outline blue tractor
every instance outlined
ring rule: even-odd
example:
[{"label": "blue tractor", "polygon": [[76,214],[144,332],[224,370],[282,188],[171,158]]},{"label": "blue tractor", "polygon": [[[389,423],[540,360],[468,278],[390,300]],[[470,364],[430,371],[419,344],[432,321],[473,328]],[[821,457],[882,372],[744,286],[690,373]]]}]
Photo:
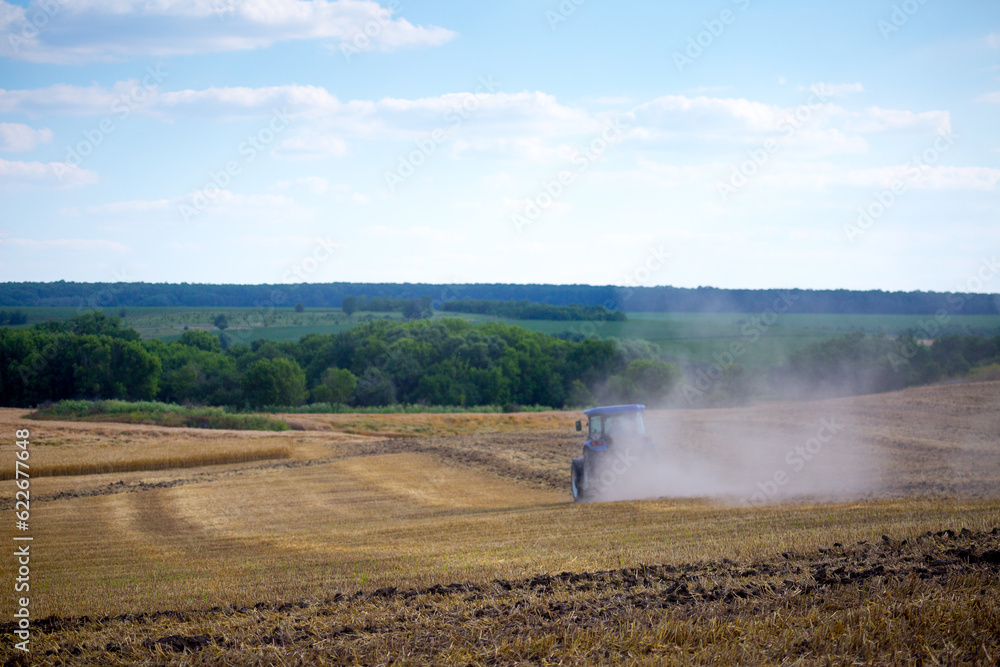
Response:
[{"label": "blue tractor", "polygon": [[[571,471],[571,482],[574,502],[585,502],[599,499],[610,492],[614,485],[650,452],[652,442],[646,435],[644,419],[645,405],[622,405],[588,409],[584,413],[587,417],[587,439],[583,446],[583,456],[572,458]],[[581,421],[576,421],[576,431],[583,431],[583,425]]]}]

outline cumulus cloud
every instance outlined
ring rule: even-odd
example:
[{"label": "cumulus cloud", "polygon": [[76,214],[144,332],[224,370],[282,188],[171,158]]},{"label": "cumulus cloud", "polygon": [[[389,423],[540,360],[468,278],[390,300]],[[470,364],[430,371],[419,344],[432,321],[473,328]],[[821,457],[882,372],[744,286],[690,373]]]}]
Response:
[{"label": "cumulus cloud", "polygon": [[7,188],[34,187],[47,188],[71,188],[94,184],[99,182],[99,176],[94,172],[64,163],[54,162],[49,163],[12,161],[0,159],[0,186]]},{"label": "cumulus cloud", "polygon": [[880,167],[845,169],[826,163],[798,163],[779,170],[761,174],[757,178],[760,183],[785,188],[820,189],[835,186],[841,186],[888,189],[898,182],[904,183],[907,188],[917,190],[970,190],[991,191],[996,190],[1000,181],[1000,169],[981,167],[943,166],[921,166],[896,165]]},{"label": "cumulus cloud", "polygon": [[694,125],[724,129],[734,127],[757,131],[774,131],[778,129],[779,123],[787,114],[781,107],[739,98],[724,98],[701,96],[667,95],[638,106],[627,115],[639,126],[674,128],[682,131]]},{"label": "cumulus cloud", "polygon": [[0,0],[0,56],[50,63],[77,63],[112,60],[144,55],[170,56],[263,48],[279,42],[297,40],[325,40],[352,53],[372,50],[391,51],[396,49],[435,46],[451,41],[457,34],[439,26],[416,26],[372,0],[136,0],[63,0],[56,2],[33,0],[25,8]]},{"label": "cumulus cloud", "polygon": [[[734,138],[754,133],[765,134],[784,132],[791,128],[823,128],[838,125],[840,130],[858,133],[868,133],[894,131],[951,132],[950,112],[946,111],[935,111],[918,112],[871,107],[859,112],[853,112],[819,98],[804,100],[802,105],[788,108],[749,100],[744,98],[692,97],[670,94],[637,107],[626,116],[635,124],[638,136],[654,138],[676,133],[700,132],[717,137],[724,135]],[[820,90],[825,98],[862,90],[861,84],[845,84],[838,86],[818,83],[814,90]]]},{"label": "cumulus cloud", "polygon": [[52,131],[46,128],[38,130],[26,125],[15,123],[0,123],[0,151],[9,152],[22,152],[31,150],[40,144],[50,143],[54,137]]},{"label": "cumulus cloud", "polygon": [[288,159],[317,159],[333,157],[337,158],[344,157],[348,152],[348,145],[346,140],[337,134],[320,131],[310,128],[299,131],[280,142],[274,151],[276,156]]},{"label": "cumulus cloud", "polygon": [[946,111],[915,112],[904,110],[883,109],[878,107],[870,107],[863,112],[855,115],[852,124],[853,129],[860,132],[906,131],[910,130],[940,133],[951,133],[951,127],[950,113]]},{"label": "cumulus cloud", "polygon": [[22,238],[4,239],[4,244],[30,250],[42,250],[65,249],[88,252],[101,251],[127,252],[131,250],[129,247],[119,242],[99,239],[59,239],[41,240]]},{"label": "cumulus cloud", "polygon": [[8,90],[0,89],[0,113],[22,113],[32,116],[51,114],[67,116],[99,116],[125,113],[142,106],[147,106],[158,96],[158,86],[144,84],[138,80],[128,80],[115,83],[110,89],[95,83],[89,86],[58,84],[36,89]]}]

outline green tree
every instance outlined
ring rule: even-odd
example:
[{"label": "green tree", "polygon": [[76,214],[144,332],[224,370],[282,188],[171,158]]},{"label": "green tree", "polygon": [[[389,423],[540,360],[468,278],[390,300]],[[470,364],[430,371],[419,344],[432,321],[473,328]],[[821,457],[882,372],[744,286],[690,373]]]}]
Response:
[{"label": "green tree", "polygon": [[405,319],[419,319],[425,316],[425,312],[419,300],[415,299],[407,301],[403,308],[403,315]]},{"label": "green tree", "polygon": [[213,352],[220,352],[222,349],[220,339],[207,331],[199,330],[188,330],[177,340],[180,344],[206,351]]},{"label": "green tree", "polygon": [[383,371],[376,367],[369,367],[362,375],[357,384],[355,391],[355,403],[360,406],[383,406],[395,404],[396,399],[396,390],[391,378]]},{"label": "green tree", "polygon": [[254,407],[271,406],[295,406],[303,403],[306,393],[305,374],[299,365],[293,360],[285,358],[260,359],[248,365],[242,380],[243,393],[249,404]]},{"label": "green tree", "polygon": [[358,383],[358,378],[348,370],[331,367],[324,372],[321,383],[313,388],[313,398],[315,402],[342,404],[348,403],[353,396]]},{"label": "green tree", "polygon": [[110,317],[99,311],[93,311],[69,319],[66,323],[66,329],[77,335],[92,335],[105,336],[130,340],[139,340],[140,336],[135,330],[122,327],[119,319],[115,317]]},{"label": "green tree", "polygon": [[679,369],[673,363],[651,360],[633,360],[627,367],[624,374],[633,385],[637,394],[634,398],[652,403],[657,403],[671,391],[681,376]]},{"label": "green tree", "polygon": [[219,314],[214,318],[213,323],[218,329],[223,330],[228,327],[228,322],[227,317],[223,314]]},{"label": "green tree", "polygon": [[587,387],[579,380],[573,380],[570,386],[567,399],[567,404],[569,407],[582,408],[593,405],[594,401],[593,395]]},{"label": "green tree", "polygon": [[305,310],[304,304],[300,302],[295,305],[294,309],[296,313],[301,313]]},{"label": "green tree", "polygon": [[343,298],[341,307],[344,314],[350,317],[358,310],[358,301],[356,297],[352,296],[347,296]]}]

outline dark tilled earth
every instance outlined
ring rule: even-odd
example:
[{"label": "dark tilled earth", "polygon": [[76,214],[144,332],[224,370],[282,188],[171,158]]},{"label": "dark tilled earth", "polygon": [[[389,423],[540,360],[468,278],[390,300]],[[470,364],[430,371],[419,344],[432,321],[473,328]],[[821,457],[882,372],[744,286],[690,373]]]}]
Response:
[{"label": "dark tilled earth", "polygon": [[[803,615],[812,609],[828,614],[896,590],[928,599],[961,597],[983,618],[971,620],[982,636],[954,641],[944,654],[958,662],[983,663],[983,656],[1000,656],[1000,618],[996,602],[1000,594],[1000,528],[987,533],[963,529],[928,533],[899,540],[886,536],[873,543],[834,544],[810,553],[788,552],[745,564],[730,561],[642,566],[608,571],[544,574],[521,580],[495,580],[486,584],[452,583],[411,590],[382,589],[371,592],[334,592],[321,598],[184,612],[168,611],[103,618],[46,618],[33,623],[31,664],[150,664],[171,663],[360,664],[421,663],[502,664],[650,660],[672,648],[663,642],[670,623],[698,627],[743,623],[748,619]],[[4,664],[28,663],[6,643],[3,648]],[[916,646],[908,662],[920,665],[922,647]],[[937,649],[928,640],[926,661],[932,664]],[[6,622],[0,629],[9,638],[16,627]],[[808,631],[799,657],[808,659]]]}]

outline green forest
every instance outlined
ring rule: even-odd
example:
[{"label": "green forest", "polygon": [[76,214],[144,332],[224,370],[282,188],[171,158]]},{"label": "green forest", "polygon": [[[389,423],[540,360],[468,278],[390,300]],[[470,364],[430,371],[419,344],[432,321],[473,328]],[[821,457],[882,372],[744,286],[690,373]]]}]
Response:
[{"label": "green forest", "polygon": [[0,328],[0,403],[5,406],[33,407],[61,399],[140,400],[252,410],[313,405],[317,410],[348,406],[359,408],[399,405],[448,406],[494,406],[510,409],[527,406],[558,408],[617,402],[703,406],[744,403],[752,399],[840,395],[886,391],[948,378],[987,377],[1000,370],[1000,337],[944,336],[930,345],[913,337],[856,333],[810,345],[789,355],[786,361],[769,369],[748,371],[739,364],[738,356],[711,364],[674,363],[661,357],[660,348],[641,339],[588,338],[568,340],[499,322],[473,324],[457,319],[367,322],[336,334],[309,334],[293,342],[257,340],[248,345],[233,345],[227,334],[190,329],[174,341],[145,340],[118,319],[96,310],[64,321],[46,321],[30,327]]},{"label": "green forest", "polygon": [[503,318],[525,320],[580,321],[602,322],[607,321],[626,321],[627,317],[623,312],[609,309],[602,305],[594,306],[573,305],[559,306],[532,302],[527,300],[513,301],[464,300],[441,302],[440,311],[488,315]]},{"label": "green forest", "polygon": [[941,310],[954,314],[979,315],[1000,313],[1000,297],[993,294],[832,290],[723,289],[710,287],[635,286],[629,287],[577,285],[354,283],[251,285],[120,283],[83,283],[61,281],[44,283],[30,282],[0,282],[0,306],[13,307],[57,306],[83,308],[156,307],[251,307],[261,309],[288,307],[300,304],[308,308],[340,308],[346,297],[354,298],[359,311],[364,309],[358,300],[369,299],[368,309],[400,310],[407,301],[421,300],[440,309],[441,304],[462,300],[522,301],[559,306],[571,305],[600,306],[625,313],[640,312],[749,313],[765,311],[778,299],[792,299],[797,313],[860,314],[933,314]]},{"label": "green forest", "polygon": [[229,345],[227,336],[191,330],[175,341],[141,340],[138,333],[99,311],[61,322],[49,321],[27,328],[0,328],[0,400],[4,406],[33,406],[60,399],[113,399],[146,400],[257,409],[272,406],[298,406],[306,403],[345,404],[359,407],[410,404],[450,406],[558,406],[589,404],[593,388],[610,387],[619,401],[667,393],[680,376],[675,365],[656,359],[656,348],[641,341],[620,342],[592,339],[570,342],[502,323],[475,325],[456,319],[407,322],[373,321],[338,334],[305,336],[296,342],[255,341],[249,345]]}]

